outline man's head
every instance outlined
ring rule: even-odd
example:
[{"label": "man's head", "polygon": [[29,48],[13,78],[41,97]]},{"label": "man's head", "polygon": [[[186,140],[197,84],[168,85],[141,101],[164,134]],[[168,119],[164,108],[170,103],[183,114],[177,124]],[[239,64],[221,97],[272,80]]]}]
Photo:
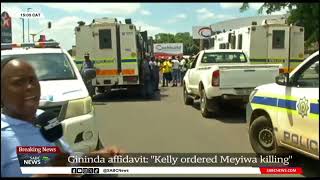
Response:
[{"label": "man's head", "polygon": [[85,53],[84,57],[86,61],[90,61],[90,57],[89,53]]},{"label": "man's head", "polygon": [[16,58],[10,58],[1,60],[1,105],[3,108],[3,113],[11,116],[12,117],[32,122],[35,118],[36,112],[39,105],[40,95],[40,85],[35,72],[33,68],[30,64],[23,60]]}]

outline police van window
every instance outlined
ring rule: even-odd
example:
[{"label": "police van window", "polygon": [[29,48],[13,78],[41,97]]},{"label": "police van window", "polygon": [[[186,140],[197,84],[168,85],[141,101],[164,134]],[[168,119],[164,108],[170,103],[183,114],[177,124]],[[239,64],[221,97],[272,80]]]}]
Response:
[{"label": "police van window", "polygon": [[285,32],[284,30],[273,30],[272,36],[273,34],[272,41],[272,48],[275,49],[282,49],[284,48]]},{"label": "police van window", "polygon": [[224,43],[222,43],[219,45],[219,49],[225,49],[226,48]]},{"label": "police van window", "polygon": [[105,49],[110,48],[108,49],[112,48],[111,30],[109,29],[103,29],[99,30],[99,45],[100,49]]},{"label": "police van window", "polygon": [[316,56],[317,60],[310,64],[300,73],[297,76],[295,84],[298,87],[313,87],[318,88],[319,86],[319,56]]},{"label": "police van window", "polygon": [[213,38],[211,39],[210,40],[210,47],[214,47],[215,45],[215,39]]},{"label": "police van window", "polygon": [[242,49],[242,34],[239,34],[238,37],[238,45],[237,43],[238,49]]},{"label": "police van window", "polygon": [[235,49],[236,36],[234,35],[232,35],[231,38],[231,49]]}]

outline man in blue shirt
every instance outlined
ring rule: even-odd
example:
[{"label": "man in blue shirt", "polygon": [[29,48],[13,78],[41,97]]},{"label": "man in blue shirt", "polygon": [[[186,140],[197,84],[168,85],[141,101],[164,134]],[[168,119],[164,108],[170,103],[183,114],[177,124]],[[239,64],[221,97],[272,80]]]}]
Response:
[{"label": "man in blue shirt", "polygon": [[86,77],[84,75],[86,71],[86,70],[90,69],[94,69],[94,62],[90,60],[90,56],[89,53],[85,53],[84,57],[85,59],[85,60],[82,65],[80,71],[81,74],[86,86],[89,93],[92,98],[95,93],[95,87],[92,86],[92,79],[86,79]]},{"label": "man in blue shirt", "polygon": [[[16,146],[30,146],[34,145],[43,146],[55,146],[47,141],[41,136],[40,130],[33,125],[36,118],[36,114],[39,103],[40,93],[40,86],[34,71],[30,65],[21,61],[13,60],[7,63],[1,62],[1,105],[2,109],[1,118],[1,177],[12,176],[22,176],[19,163],[16,152]],[[30,176],[29,174],[24,176]]]},{"label": "man in blue shirt", "polygon": [[87,69],[91,69],[94,68],[94,63],[90,60],[90,56],[89,53],[85,53],[84,58],[85,59],[82,65],[80,70],[81,74]]},{"label": "man in blue shirt", "polygon": [[[40,129],[35,126],[34,123],[37,117],[42,111],[38,110],[40,95],[40,85],[34,70],[32,66],[25,61],[17,59],[12,58],[1,60],[1,134],[1,177],[8,177],[31,176],[31,174],[22,174],[16,151],[16,146],[55,146],[54,144],[47,141],[43,138],[40,132]],[[107,148],[96,152],[100,153],[106,153],[115,155],[121,153],[122,150],[113,147],[111,148]],[[68,145],[62,143],[63,149],[68,149]]]}]

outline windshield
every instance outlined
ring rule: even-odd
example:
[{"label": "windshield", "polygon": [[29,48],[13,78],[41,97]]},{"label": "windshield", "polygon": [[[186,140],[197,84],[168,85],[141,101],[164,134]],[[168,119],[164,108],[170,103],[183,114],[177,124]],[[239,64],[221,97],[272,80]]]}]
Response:
[{"label": "windshield", "polygon": [[62,53],[48,53],[44,54],[36,54],[6,55],[1,55],[1,60],[3,59],[11,56],[20,58],[25,60],[31,64],[34,68],[36,72],[37,76],[40,81],[53,80],[62,80],[77,79],[72,67],[66,56]]},{"label": "windshield", "polygon": [[244,53],[240,52],[215,52],[211,53],[205,53],[202,58],[201,63],[246,63],[247,61],[246,57],[245,57]]}]

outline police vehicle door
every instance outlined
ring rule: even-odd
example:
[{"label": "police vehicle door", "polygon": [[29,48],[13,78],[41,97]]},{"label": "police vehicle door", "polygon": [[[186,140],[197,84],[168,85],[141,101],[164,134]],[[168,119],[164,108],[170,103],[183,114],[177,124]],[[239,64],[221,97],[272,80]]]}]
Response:
[{"label": "police vehicle door", "polygon": [[279,111],[278,117],[280,125],[283,131],[282,139],[283,143],[290,146],[318,156],[319,154],[319,54],[303,66],[290,78],[290,86],[285,87],[285,94],[286,98],[281,103],[279,99],[278,105],[286,107],[283,111]]}]

